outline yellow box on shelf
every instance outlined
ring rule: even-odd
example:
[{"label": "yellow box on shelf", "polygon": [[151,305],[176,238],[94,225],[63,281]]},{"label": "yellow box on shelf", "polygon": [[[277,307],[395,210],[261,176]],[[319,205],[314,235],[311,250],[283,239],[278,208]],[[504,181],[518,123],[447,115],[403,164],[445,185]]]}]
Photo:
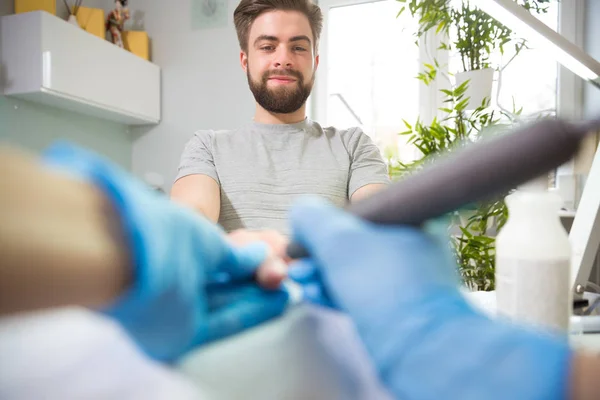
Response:
[{"label": "yellow box on shelf", "polygon": [[51,14],[56,15],[56,0],[14,0],[14,8],[16,14],[29,12],[34,11],[45,11]]},{"label": "yellow box on shelf", "polygon": [[134,54],[146,60],[150,61],[149,48],[149,39],[148,34],[144,31],[123,31],[122,34],[123,43],[125,48]]},{"label": "yellow box on shelf", "polygon": [[104,10],[97,8],[79,7],[77,14],[77,20],[81,28],[94,35],[104,40],[106,36],[105,23],[105,17]]}]

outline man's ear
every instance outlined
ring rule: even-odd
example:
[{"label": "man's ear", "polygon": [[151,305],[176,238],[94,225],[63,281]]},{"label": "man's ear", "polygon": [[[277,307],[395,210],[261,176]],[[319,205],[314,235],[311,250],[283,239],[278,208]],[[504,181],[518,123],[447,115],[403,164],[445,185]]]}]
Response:
[{"label": "man's ear", "polygon": [[242,68],[245,73],[247,73],[248,63],[248,58],[247,54],[243,51],[240,51],[240,63]]},{"label": "man's ear", "polygon": [[315,63],[314,70],[316,71],[318,69],[320,57],[318,53],[315,58]]}]

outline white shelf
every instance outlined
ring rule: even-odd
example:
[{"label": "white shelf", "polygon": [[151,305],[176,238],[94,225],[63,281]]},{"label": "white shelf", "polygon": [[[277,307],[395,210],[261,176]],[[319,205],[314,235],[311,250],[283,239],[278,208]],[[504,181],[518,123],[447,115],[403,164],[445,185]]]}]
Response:
[{"label": "white shelf", "polygon": [[54,15],[40,11],[0,17],[0,89],[4,95],[18,97],[23,99],[131,125],[157,124],[160,120],[160,70],[158,66],[70,24]]}]

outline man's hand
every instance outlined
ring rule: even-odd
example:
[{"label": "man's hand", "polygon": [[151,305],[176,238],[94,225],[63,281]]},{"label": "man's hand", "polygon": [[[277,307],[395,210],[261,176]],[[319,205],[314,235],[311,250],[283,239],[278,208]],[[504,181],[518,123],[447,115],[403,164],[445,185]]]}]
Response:
[{"label": "man's hand", "polygon": [[237,246],[246,245],[255,242],[265,242],[268,246],[269,250],[266,258],[257,271],[256,278],[259,284],[263,287],[269,289],[273,289],[278,288],[281,283],[287,276],[287,265],[291,260],[286,254],[286,249],[289,241],[285,236],[274,230],[251,231],[243,229],[239,229],[227,234],[231,243]]}]

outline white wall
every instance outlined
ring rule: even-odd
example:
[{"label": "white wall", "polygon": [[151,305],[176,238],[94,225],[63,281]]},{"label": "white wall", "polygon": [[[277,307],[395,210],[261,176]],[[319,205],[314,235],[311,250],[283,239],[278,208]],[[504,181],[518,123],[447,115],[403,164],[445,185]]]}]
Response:
[{"label": "white wall", "polygon": [[254,100],[247,86],[246,78],[239,64],[239,48],[232,20],[232,14],[239,1],[230,0],[227,25],[221,29],[191,30],[191,0],[178,0],[176,7],[172,1],[156,0],[138,1],[131,2],[131,12],[134,19],[143,20],[143,26],[138,26],[148,32],[152,41],[152,60],[162,68],[162,121],[158,126],[133,128],[134,139],[132,165],[134,173],[142,177],[149,172],[161,173],[165,181],[164,189],[169,190],[175,176],[180,156],[185,144],[197,129],[225,129],[237,127],[251,119],[254,111]]}]

